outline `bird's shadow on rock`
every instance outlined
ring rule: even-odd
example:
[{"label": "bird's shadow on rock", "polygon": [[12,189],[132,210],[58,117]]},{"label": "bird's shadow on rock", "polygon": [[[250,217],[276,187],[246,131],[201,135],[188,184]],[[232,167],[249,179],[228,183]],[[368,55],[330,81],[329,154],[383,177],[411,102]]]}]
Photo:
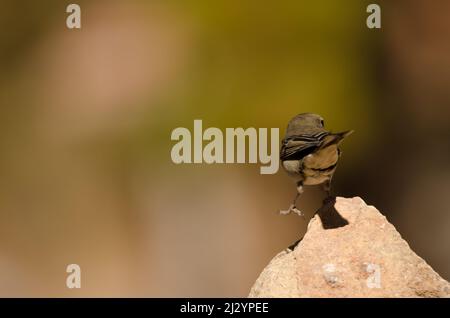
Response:
[{"label": "bird's shadow on rock", "polygon": [[[317,210],[315,214],[317,214],[320,218],[324,229],[333,229],[346,226],[350,223],[343,217],[339,213],[335,208],[336,197],[329,197],[324,200],[322,206]],[[287,248],[292,251],[296,248],[303,238],[301,238]]]},{"label": "bird's shadow on rock", "polygon": [[324,200],[322,207],[318,209],[316,213],[320,218],[324,229],[333,229],[345,226],[349,224],[347,220],[339,214],[339,212],[335,209],[336,197],[331,197]]}]

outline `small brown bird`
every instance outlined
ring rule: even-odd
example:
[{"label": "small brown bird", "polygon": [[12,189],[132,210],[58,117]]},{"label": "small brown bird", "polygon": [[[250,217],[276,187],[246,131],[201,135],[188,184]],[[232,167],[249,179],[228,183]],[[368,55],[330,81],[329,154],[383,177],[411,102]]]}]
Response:
[{"label": "small brown bird", "polygon": [[287,210],[281,210],[279,213],[285,215],[293,212],[301,216],[304,214],[296,207],[296,202],[298,198],[303,191],[303,185],[313,185],[322,184],[329,197],[331,194],[331,180],[336,168],[338,159],[341,153],[338,146],[342,140],[353,132],[353,130],[337,133],[332,133],[324,129],[324,121],[322,117],[316,114],[310,113],[302,113],[291,119],[287,128],[285,137],[282,142],[282,146],[280,152],[280,159],[283,167],[291,177],[293,177],[297,183],[297,194],[293,202]]}]

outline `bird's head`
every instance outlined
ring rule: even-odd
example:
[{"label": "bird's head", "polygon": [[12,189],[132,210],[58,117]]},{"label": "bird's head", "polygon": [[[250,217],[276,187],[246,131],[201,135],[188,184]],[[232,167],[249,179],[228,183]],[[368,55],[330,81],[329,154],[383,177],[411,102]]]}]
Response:
[{"label": "bird's head", "polygon": [[323,118],[319,115],[312,113],[302,113],[297,115],[291,119],[288,125],[287,130],[287,134],[298,134],[324,130],[324,122]]}]

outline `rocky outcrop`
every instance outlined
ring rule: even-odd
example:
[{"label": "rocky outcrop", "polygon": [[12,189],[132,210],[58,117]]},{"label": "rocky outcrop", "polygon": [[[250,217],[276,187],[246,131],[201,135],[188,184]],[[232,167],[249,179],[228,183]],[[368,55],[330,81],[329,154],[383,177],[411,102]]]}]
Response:
[{"label": "rocky outcrop", "polygon": [[375,207],[366,205],[362,199],[357,197],[351,199],[338,197],[324,205],[310,222],[306,233],[300,242],[293,250],[288,249],[276,255],[263,271],[251,289],[249,297],[448,297],[450,293],[450,284],[439,276],[426,262],[414,253],[393,226]]}]

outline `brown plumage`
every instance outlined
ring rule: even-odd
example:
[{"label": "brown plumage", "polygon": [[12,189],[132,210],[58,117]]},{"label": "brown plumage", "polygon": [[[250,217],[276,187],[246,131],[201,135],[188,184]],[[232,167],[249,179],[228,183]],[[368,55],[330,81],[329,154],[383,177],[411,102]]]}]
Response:
[{"label": "brown plumage", "polygon": [[324,184],[324,188],[330,196],[330,186],[331,180],[336,168],[340,153],[338,146],[342,140],[353,132],[352,130],[338,133],[333,133],[325,130],[323,118],[318,115],[310,113],[304,113],[296,116],[289,122],[280,152],[280,159],[283,167],[291,177],[293,177],[297,183],[297,195],[293,203],[288,210],[280,211],[281,214],[287,214],[291,212],[302,214],[295,206],[296,201],[303,190],[303,185],[311,185]]}]

